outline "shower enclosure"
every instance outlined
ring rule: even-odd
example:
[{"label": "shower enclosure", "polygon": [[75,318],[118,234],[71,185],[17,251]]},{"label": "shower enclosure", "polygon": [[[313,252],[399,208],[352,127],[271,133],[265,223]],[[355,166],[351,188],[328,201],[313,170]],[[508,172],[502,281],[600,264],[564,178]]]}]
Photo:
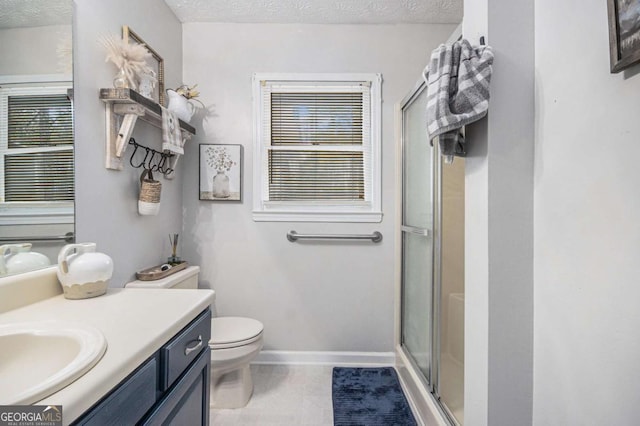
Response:
[{"label": "shower enclosure", "polygon": [[405,362],[403,368],[412,372],[405,377],[417,378],[412,386],[428,397],[450,424],[464,425],[463,395],[464,383],[464,158],[456,158],[451,165],[443,162],[436,143],[431,147],[426,132],[426,116],[427,92],[425,83],[421,81],[400,105],[402,174],[401,250],[399,341],[399,349]]}]

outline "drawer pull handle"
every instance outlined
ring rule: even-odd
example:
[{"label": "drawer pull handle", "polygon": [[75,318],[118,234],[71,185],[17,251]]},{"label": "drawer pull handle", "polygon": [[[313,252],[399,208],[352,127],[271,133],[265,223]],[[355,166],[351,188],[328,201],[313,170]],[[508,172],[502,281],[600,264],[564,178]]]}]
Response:
[{"label": "drawer pull handle", "polygon": [[185,356],[190,354],[192,352],[197,350],[202,347],[203,342],[202,337],[200,334],[197,339],[190,342],[188,343],[198,342],[193,346],[189,346],[185,347]]}]

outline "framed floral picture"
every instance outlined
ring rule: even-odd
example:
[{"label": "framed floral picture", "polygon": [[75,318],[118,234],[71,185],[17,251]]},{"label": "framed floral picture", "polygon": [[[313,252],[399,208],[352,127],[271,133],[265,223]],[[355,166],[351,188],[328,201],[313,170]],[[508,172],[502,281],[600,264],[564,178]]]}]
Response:
[{"label": "framed floral picture", "polygon": [[242,201],[242,145],[212,144],[200,144],[199,159],[199,200],[224,201]]},{"label": "framed floral picture", "polygon": [[608,8],[610,49],[610,65],[611,73],[617,73],[640,61],[640,0],[607,0]]}]

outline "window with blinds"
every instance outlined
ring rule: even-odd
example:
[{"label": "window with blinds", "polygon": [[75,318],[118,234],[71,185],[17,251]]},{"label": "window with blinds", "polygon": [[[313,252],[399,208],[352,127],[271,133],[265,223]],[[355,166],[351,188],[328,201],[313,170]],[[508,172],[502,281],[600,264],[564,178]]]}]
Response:
[{"label": "window with blinds", "polygon": [[74,198],[73,135],[73,112],[71,100],[67,96],[67,87],[20,87],[0,89],[0,115],[2,116],[0,134],[0,201],[7,203],[15,202],[35,203],[39,206],[73,202]]},{"label": "window with blinds", "polygon": [[273,76],[256,74],[255,78],[256,146],[256,179],[254,183],[260,194],[254,200],[254,220],[298,220],[302,217],[331,221],[373,221],[380,216],[379,207],[379,91],[379,75],[339,75],[319,75],[324,79],[309,79],[304,75]]}]

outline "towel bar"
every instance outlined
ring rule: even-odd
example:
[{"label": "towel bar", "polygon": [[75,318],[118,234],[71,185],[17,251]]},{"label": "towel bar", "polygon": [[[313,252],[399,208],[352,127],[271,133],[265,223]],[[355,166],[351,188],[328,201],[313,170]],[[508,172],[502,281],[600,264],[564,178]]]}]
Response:
[{"label": "towel bar", "polygon": [[321,239],[352,240],[370,240],[375,243],[382,241],[382,234],[378,231],[376,231],[371,234],[322,234],[299,234],[295,231],[292,230],[287,233],[287,238],[290,242],[294,242],[300,239]]},{"label": "towel bar", "polygon": [[14,237],[0,238],[0,243],[23,242],[36,242],[59,241],[64,241],[68,243],[73,243],[75,240],[75,236],[73,232],[69,232],[62,236],[56,236],[34,237]]}]

